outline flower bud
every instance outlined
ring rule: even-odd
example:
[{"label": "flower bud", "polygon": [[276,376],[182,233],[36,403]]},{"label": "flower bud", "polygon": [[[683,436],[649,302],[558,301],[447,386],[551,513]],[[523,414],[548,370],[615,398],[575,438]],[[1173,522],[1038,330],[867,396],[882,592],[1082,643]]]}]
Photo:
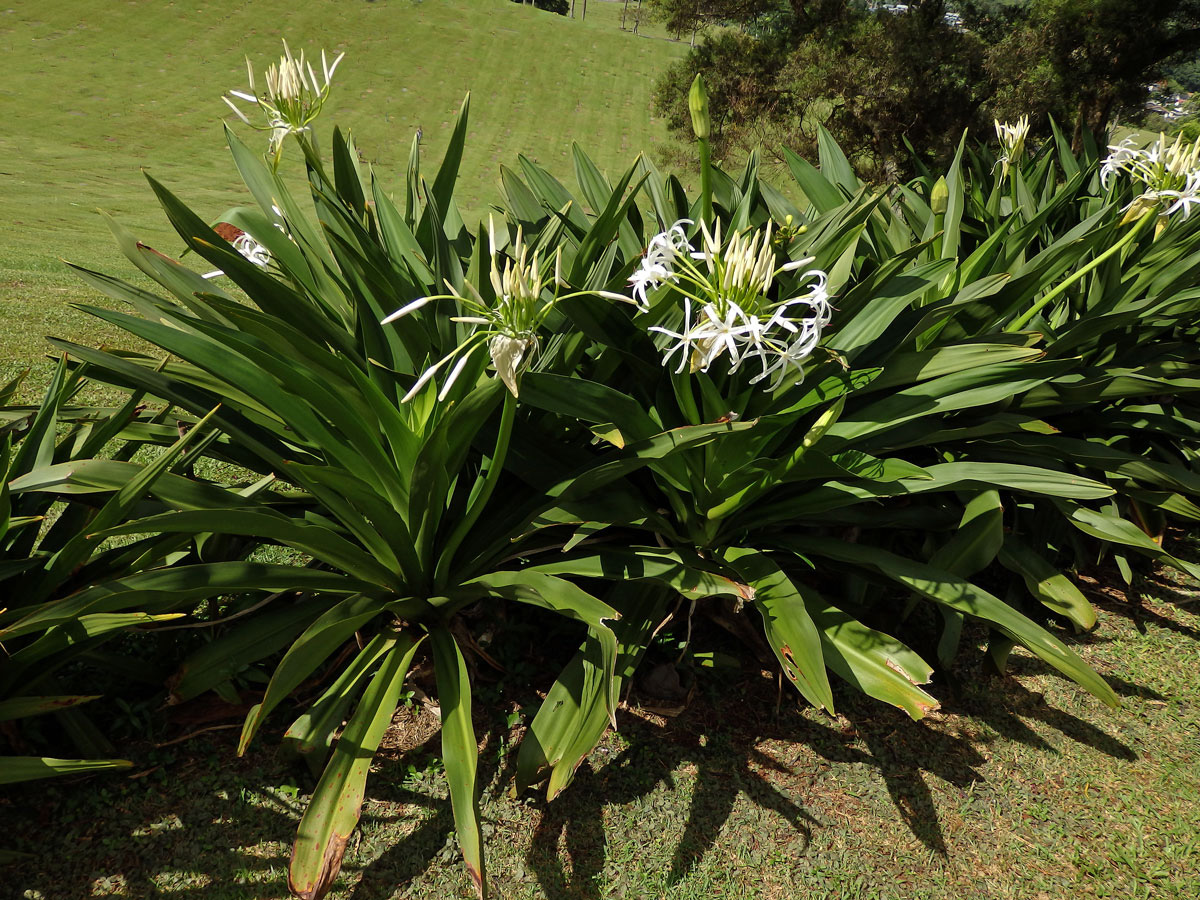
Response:
[{"label": "flower bud", "polygon": [[930,206],[934,215],[945,215],[948,204],[948,187],[944,177],[939,177],[938,181],[934,185],[930,197]]},{"label": "flower bud", "polygon": [[702,76],[697,74],[691,86],[689,93],[689,107],[693,129],[696,137],[701,140],[706,140],[710,137],[711,125],[707,93]]}]

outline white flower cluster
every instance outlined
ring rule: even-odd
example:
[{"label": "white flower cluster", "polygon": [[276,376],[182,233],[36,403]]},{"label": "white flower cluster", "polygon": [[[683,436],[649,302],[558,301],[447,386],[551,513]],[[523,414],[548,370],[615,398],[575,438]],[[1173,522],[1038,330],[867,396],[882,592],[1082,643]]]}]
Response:
[{"label": "white flower cluster", "polygon": [[588,293],[609,299],[630,302],[628,297],[604,291],[588,291],[559,295],[558,290],[567,286],[561,271],[561,248],[555,257],[552,275],[536,253],[531,254],[525,242],[522,229],[518,228],[511,250],[512,256],[501,264],[497,249],[494,222],[489,218],[490,283],[495,297],[487,301],[468,280],[462,293],[446,282],[451,293],[417,298],[381,320],[386,324],[407,316],[433,301],[452,300],[469,314],[452,316],[450,320],[473,326],[472,333],[446,355],[422,373],[401,402],[408,402],[446,365],[458,358],[437,395],[443,401],[476,350],[486,347],[496,373],[514,397],[518,396],[520,376],[531,364],[539,349],[538,331],[550,311],[562,300]]},{"label": "white flower cluster", "polygon": [[1029,120],[1027,114],[1019,119],[1014,123],[1003,123],[998,120],[994,120],[997,137],[1002,153],[1001,157],[997,161],[997,165],[1002,166],[1002,177],[1007,177],[1011,167],[1019,163],[1023,155],[1025,142],[1029,131]]},{"label": "white flower cluster", "polygon": [[1159,139],[1145,148],[1136,148],[1130,138],[1109,147],[1110,153],[1100,168],[1101,185],[1107,189],[1116,175],[1121,172],[1145,189],[1128,207],[1123,221],[1131,221],[1156,208],[1160,209],[1160,221],[1180,210],[1186,219],[1193,204],[1200,204],[1200,141],[1185,144],[1180,136],[1172,145],[1163,134]]},{"label": "white flower cluster", "polygon": [[814,260],[807,258],[776,265],[771,224],[751,234],[735,234],[723,245],[719,221],[712,232],[701,222],[702,247],[698,251],[689,243],[685,227],[693,222],[682,219],[650,241],[640,268],[629,279],[640,311],[649,312],[648,291],[669,283],[682,298],[682,324],[678,331],[656,325],[647,330],[670,337],[663,360],[665,366],[678,356],[677,370],[705,371],[722,356],[729,356],[731,374],[748,361],[757,359],[762,368],[749,380],[753,385],[773,376],[768,389],[774,391],[790,376],[798,383],[803,379],[803,363],[817,346],[823,329],[832,320],[825,272],[809,268],[798,277],[804,291],[782,299],[771,299],[772,287],[779,275],[802,269]]},{"label": "white flower cluster", "polygon": [[[332,77],[344,54],[339,54],[330,65],[323,50],[321,56],[323,81],[306,60],[303,51],[297,60],[284,40],[284,54],[278,63],[269,67],[266,72],[266,93],[261,95],[256,92],[253,67],[247,58],[249,92],[232,90],[223,99],[243,122],[257,129],[270,131],[269,151],[273,154],[277,165],[284,139],[290,134],[296,134],[309,130],[312,121],[317,118],[329,94]],[[268,121],[265,126],[256,125],[233,103],[231,97],[259,106]]]}]

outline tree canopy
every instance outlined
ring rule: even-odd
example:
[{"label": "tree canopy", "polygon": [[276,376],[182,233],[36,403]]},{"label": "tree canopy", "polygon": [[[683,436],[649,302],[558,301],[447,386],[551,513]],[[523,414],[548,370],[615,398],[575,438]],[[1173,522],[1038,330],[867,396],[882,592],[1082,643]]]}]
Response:
[{"label": "tree canopy", "polygon": [[1168,64],[1194,55],[1200,44],[1200,0],[968,0],[955,6],[958,17],[947,17],[947,0],[909,0],[906,10],[874,8],[849,0],[649,0],[653,13],[677,33],[699,32],[705,35],[688,57],[675,64],[660,81],[656,103],[673,128],[687,131],[686,88],[696,73],[703,73],[711,88],[716,151],[765,143],[810,150],[820,123],[853,152],[865,170],[877,177],[897,177],[910,163],[909,143],[930,160],[950,153],[966,127],[1029,114],[1039,129],[1048,129],[1048,117],[1083,128],[1103,133],[1117,114],[1136,114],[1144,101],[1146,85],[1158,79]]}]

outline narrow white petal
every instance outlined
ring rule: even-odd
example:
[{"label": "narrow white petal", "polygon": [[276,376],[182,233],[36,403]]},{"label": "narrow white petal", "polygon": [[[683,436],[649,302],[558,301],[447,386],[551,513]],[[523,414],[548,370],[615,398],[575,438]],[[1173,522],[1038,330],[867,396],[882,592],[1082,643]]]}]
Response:
[{"label": "narrow white petal", "polygon": [[222,98],[241,121],[250,126],[250,121],[244,113],[227,97],[223,96]]},{"label": "narrow white petal", "polygon": [[438,402],[444,401],[450,389],[479,345],[478,345],[462,355],[452,370],[438,395]]},{"label": "narrow white petal", "polygon": [[797,270],[805,266],[814,261],[815,257],[807,257],[799,260],[789,262],[780,267],[780,271],[789,272]]},{"label": "narrow white petal", "polygon": [[400,318],[420,308],[435,299],[434,297],[423,297],[413,301],[397,310],[381,320],[381,324],[387,324]]},{"label": "narrow white petal", "polygon": [[636,301],[624,295],[618,293],[602,290],[597,290],[593,292],[598,296],[607,299],[637,305]]},{"label": "narrow white petal", "polygon": [[432,366],[425,370],[410,390],[406,393],[401,402],[406,403],[420,391],[433,377],[436,373],[451,357],[447,356]]}]

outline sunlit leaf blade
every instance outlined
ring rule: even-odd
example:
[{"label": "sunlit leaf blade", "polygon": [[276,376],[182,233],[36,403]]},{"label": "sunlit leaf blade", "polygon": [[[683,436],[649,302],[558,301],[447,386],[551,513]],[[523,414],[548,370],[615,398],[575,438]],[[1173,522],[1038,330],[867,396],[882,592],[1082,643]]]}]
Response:
[{"label": "sunlit leaf blade", "polygon": [[456,641],[447,628],[435,626],[430,632],[442,719],[442,755],[450,791],[456,829],[466,868],[480,900],[485,900],[487,893],[487,877],[484,862],[483,837],[479,817],[476,776],[478,760],[478,748],[471,716],[471,690],[466,662]]},{"label": "sunlit leaf blade", "polygon": [[374,754],[394,714],[408,669],[421,639],[398,633],[393,645],[387,653],[335,746],[332,757],[315,789],[299,826],[290,864],[288,882],[293,893],[304,900],[318,900],[329,891],[339,871],[348,840],[358,821],[367,777]]}]

